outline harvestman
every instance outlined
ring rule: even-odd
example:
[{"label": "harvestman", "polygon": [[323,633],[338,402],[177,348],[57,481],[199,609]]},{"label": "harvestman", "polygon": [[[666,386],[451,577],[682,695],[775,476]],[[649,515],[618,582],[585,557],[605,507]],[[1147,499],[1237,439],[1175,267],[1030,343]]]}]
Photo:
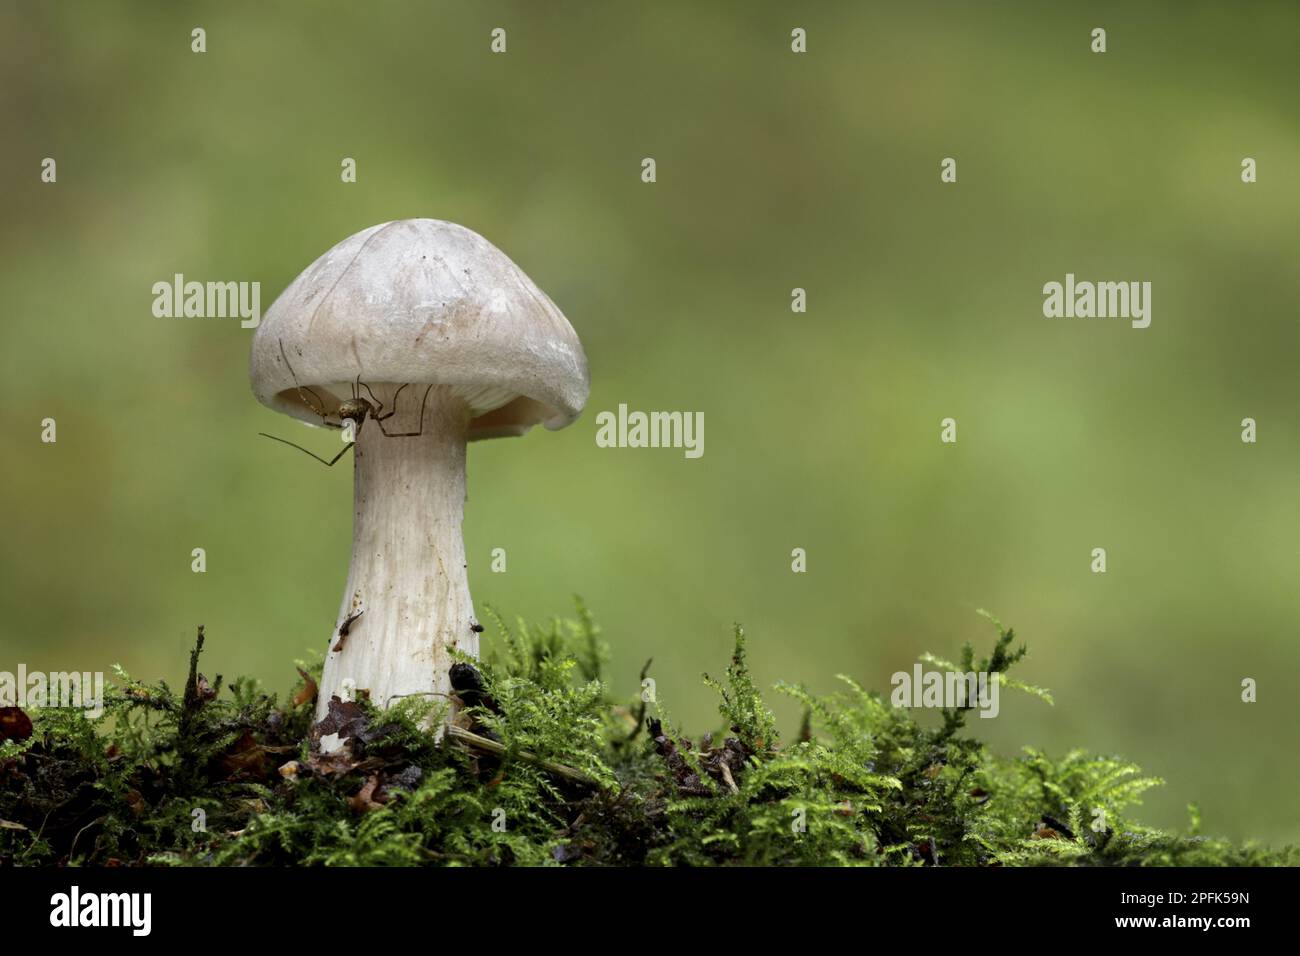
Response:
[{"label": "harvestman", "polygon": [[[342,429],[346,420],[353,423],[352,440],[329,461],[290,441],[265,433],[259,435],[288,445],[308,455],[328,467],[333,466],[350,449],[354,447],[364,422],[369,418],[374,420],[382,433],[388,438],[415,437],[423,434],[425,405],[433,386],[432,382],[427,388],[420,409],[420,423],[418,431],[402,433],[388,433],[382,423],[396,414],[398,396],[409,383],[401,384],[392,397],[392,408],[384,414],[384,404],[361,379],[359,374],[351,385],[352,398],[340,402],[337,413],[338,423],[331,422],[325,411],[325,403],[313,389],[300,384],[286,354],[282,340],[277,340],[282,358],[292,377],[300,399],[319,417],[324,427]],[[369,400],[360,396],[362,388],[371,396]]]}]

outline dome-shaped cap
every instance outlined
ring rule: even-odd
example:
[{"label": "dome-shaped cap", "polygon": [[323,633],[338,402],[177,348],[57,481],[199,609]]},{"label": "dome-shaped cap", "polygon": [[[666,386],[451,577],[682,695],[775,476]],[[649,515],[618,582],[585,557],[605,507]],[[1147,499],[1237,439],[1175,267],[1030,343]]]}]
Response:
[{"label": "dome-shaped cap", "polygon": [[539,421],[552,430],[566,426],[580,414],[590,391],[586,359],[576,333],[554,303],[502,252],[477,233],[450,222],[414,218],[377,225],[344,239],[314,262],[293,281],[264,315],[253,337],[250,362],[251,388],[260,403],[318,426],[321,416],[299,392],[299,385],[313,389],[332,412],[338,401],[328,390],[343,395],[358,375],[366,383],[451,385],[471,407],[470,439],[522,434]]}]

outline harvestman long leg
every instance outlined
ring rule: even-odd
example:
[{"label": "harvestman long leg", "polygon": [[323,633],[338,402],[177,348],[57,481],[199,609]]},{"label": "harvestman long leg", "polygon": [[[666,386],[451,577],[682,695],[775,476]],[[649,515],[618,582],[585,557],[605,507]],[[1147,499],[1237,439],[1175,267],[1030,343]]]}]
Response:
[{"label": "harvestman long leg", "polygon": [[[391,417],[392,411],[386,416],[382,415],[384,407],[384,403],[380,401],[367,383],[363,382],[358,374],[354,387],[354,397],[359,396],[358,388],[364,388],[369,395],[371,401],[375,407],[375,415],[376,419],[382,417],[386,418]],[[406,387],[405,383],[404,385],[400,386],[393,396],[394,412],[396,408],[396,400],[402,389]]]},{"label": "harvestman long leg", "polygon": [[327,461],[299,445],[285,439],[265,433],[257,433],[262,436],[267,437],[295,448],[303,452],[328,467],[333,466],[349,450],[354,447],[355,442],[349,442],[344,447],[333,459]]},{"label": "harvestman long leg", "polygon": [[[301,385],[285,351],[282,339],[277,339],[282,358],[292,377],[300,400],[319,416],[324,427],[339,429],[343,427],[341,421],[337,424],[330,421],[325,413],[325,407],[322,399],[313,389]],[[257,433],[263,436],[290,446],[298,450],[329,467],[338,462],[346,452],[354,446],[355,441],[347,443],[334,458],[328,461],[297,444],[282,438],[265,433]],[[356,394],[356,386],[353,386],[354,398]],[[308,401],[309,396],[315,401]]]},{"label": "harvestman long leg", "polygon": [[[283,344],[282,339],[278,339],[279,349],[286,366],[289,370],[300,399],[316,414],[321,418],[323,426],[333,428],[342,428],[341,422],[337,425],[329,421],[325,411],[324,402],[312,388],[302,386],[297,378],[296,373],[288,359]],[[307,399],[308,394],[314,399],[314,403]]]},{"label": "harvestman long leg", "polygon": [[423,434],[423,420],[428,397],[433,387],[432,382],[426,390],[422,402],[420,412],[420,423],[418,431],[403,433],[391,433],[387,432],[382,422],[396,413],[396,397],[405,386],[405,383],[393,396],[394,408],[384,417],[375,416],[375,422],[385,436],[390,438],[399,437],[415,437]]}]

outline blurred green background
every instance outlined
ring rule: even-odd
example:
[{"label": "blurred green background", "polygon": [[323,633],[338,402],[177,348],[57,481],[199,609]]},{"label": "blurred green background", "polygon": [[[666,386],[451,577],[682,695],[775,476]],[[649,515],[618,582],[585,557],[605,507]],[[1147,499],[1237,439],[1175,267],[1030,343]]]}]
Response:
[{"label": "blurred green background", "polygon": [[[0,4],[4,477],[8,507],[0,550],[0,669],[127,669],[177,681],[197,622],[211,635],[203,669],[291,687],[293,659],[325,645],[340,601],[350,544],[351,477],[256,436],[263,430],[332,450],[335,441],[258,406],[247,385],[248,332],[236,320],[153,319],[151,284],[172,278],[262,282],[262,310],[313,259],[350,233],[392,218],[445,218],[478,230],[518,262],[569,316],[588,352],[594,385],[586,414],[570,429],[471,447],[466,535],[475,604],[537,619],[570,612],[569,594],[583,594],[612,641],[614,690],[631,695],[646,657],[673,719],[700,732],[715,725],[714,703],[698,676],[725,668],[733,620],[746,624],[757,677],[833,689],[840,672],[882,689],[924,649],[948,656],[993,634],[973,609],[986,606],[1031,644],[1020,677],[1054,689],[1057,707],[1008,693],[999,720],[974,721],[976,731],[1008,754],[1025,744],[1123,753],[1170,782],[1146,801],[1148,822],[1181,827],[1189,799],[1199,801],[1209,831],[1276,842],[1300,839],[1296,750],[1300,549],[1295,291],[1300,280],[1297,11],[1284,5],[1094,5],[1078,14],[1034,5],[811,3],[16,3]],[[1041,286],[1065,276],[1153,282],[1153,324],[1043,318]],[[618,406],[705,412],[705,454],[596,448],[594,413]],[[1090,573],[1091,548],[1108,548],[1109,573]],[[1239,702],[1242,677],[1259,680],[1259,703]],[[958,419],[958,445],[938,441],[944,416]],[[1240,183],[1242,157],[1258,159],[1259,183]],[[1244,416],[1259,420],[1259,444],[1239,441]],[[1108,29],[1108,53],[1088,51],[1093,26]],[[58,444],[38,441],[43,417],[58,419]],[[944,156],[958,159],[958,184],[939,183]],[[789,52],[794,26],[808,30],[808,54]],[[359,182],[340,183],[341,158],[357,159]],[[808,549],[808,573],[790,573],[793,547]],[[808,313],[791,314],[792,288],[808,289]],[[508,53],[489,52],[492,28],[507,29]],[[508,573],[490,573],[492,548],[508,550]],[[58,184],[39,182],[45,156],[57,159]],[[208,573],[190,572],[193,547],[207,548]],[[192,27],[206,28],[208,53],[190,52]],[[645,156],[657,159],[658,183],[639,180]],[[791,734],[799,714],[781,700],[777,712]]]}]

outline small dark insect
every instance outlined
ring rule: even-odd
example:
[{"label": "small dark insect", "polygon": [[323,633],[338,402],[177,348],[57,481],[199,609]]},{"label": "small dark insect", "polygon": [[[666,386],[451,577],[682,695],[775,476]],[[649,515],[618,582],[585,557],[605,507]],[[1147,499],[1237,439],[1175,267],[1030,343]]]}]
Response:
[{"label": "small dark insect", "polygon": [[[335,464],[355,443],[355,438],[368,418],[375,421],[381,432],[390,438],[422,436],[425,405],[434,384],[426,389],[420,411],[420,425],[417,431],[401,433],[389,433],[382,424],[396,413],[397,398],[409,383],[400,385],[392,397],[393,407],[386,412],[384,403],[379,400],[368,385],[358,375],[351,386],[353,397],[340,402],[336,413],[337,423],[330,421],[324,401],[314,389],[300,384],[286,354],[282,340],[278,340],[281,355],[292,377],[300,399],[320,418],[323,426],[342,430],[345,420],[353,423],[353,440],[348,442],[338,454],[328,461],[293,442],[265,433],[258,434],[291,446],[329,467]],[[362,389],[369,395],[369,400],[361,396]]]},{"label": "small dark insect", "polygon": [[471,631],[475,633],[482,633],[484,630],[484,626],[476,622],[471,622],[470,627]]}]

